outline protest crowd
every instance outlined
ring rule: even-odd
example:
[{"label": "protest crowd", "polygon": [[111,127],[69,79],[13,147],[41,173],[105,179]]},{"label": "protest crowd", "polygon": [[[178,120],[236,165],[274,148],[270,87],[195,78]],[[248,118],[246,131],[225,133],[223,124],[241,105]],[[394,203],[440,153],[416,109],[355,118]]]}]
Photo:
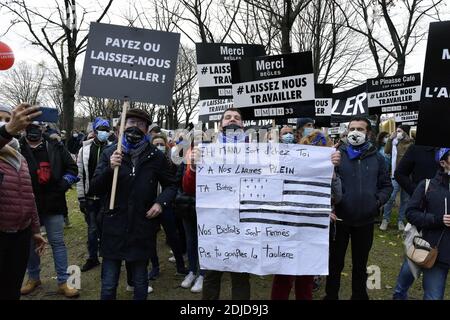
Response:
[{"label": "protest crowd", "polygon": [[[75,257],[81,276],[100,270],[102,276],[97,280],[98,300],[117,300],[121,280],[136,301],[150,299],[159,288],[156,281],[164,271],[177,275],[177,285],[201,300],[218,300],[223,296],[224,278],[230,278],[232,300],[251,300],[255,277],[270,275],[271,283],[265,298],[273,300],[312,300],[315,292],[321,288],[323,300],[342,300],[342,283],[350,284],[352,300],[369,300],[368,266],[376,236],[395,230],[404,255],[401,266],[389,266],[398,276],[389,298],[407,301],[412,284],[420,282],[424,300],[444,300],[450,264],[450,151],[448,102],[424,89],[448,84],[448,68],[429,63],[428,49],[423,78],[418,74],[374,78],[352,89],[335,92],[331,84],[315,83],[311,51],[266,56],[264,46],[251,44],[197,43],[199,122],[185,124],[185,128],[169,128],[145,109],[129,104],[136,101],[167,105],[171,104],[180,34],[142,29],[130,32],[127,27],[92,22],[80,86],[80,95],[120,100],[124,105],[119,119],[91,115],[90,127],[66,131],[57,117],[50,119],[49,110],[28,101],[15,105],[0,102],[0,300],[17,300],[34,294],[46,282],[40,271],[52,270],[57,296],[83,299],[83,290],[73,284],[74,273],[70,272],[71,248],[65,234],[75,213],[84,215],[85,231],[79,235],[86,243],[84,257]],[[412,121],[382,120],[382,115],[396,111],[413,112],[418,118]],[[119,59],[98,58],[114,56],[116,47],[136,56],[135,65]],[[441,43],[432,39],[432,32],[448,34],[449,22],[441,22],[445,27],[430,29],[429,46]],[[162,247],[170,252],[174,270],[164,270]],[[439,63],[449,63],[450,57],[446,48]],[[47,251],[53,265],[40,260]],[[77,199],[76,208],[68,202],[69,194]],[[352,269],[349,277],[342,277],[345,267]],[[441,71],[447,82],[436,76]],[[127,279],[120,279],[122,269]]]},{"label": "protest crowd", "polygon": [[[196,160],[200,152],[193,130],[182,138],[190,144],[171,141],[154,126],[149,130],[152,121],[145,111],[134,109],[127,110],[122,153],[116,150],[118,140],[107,119],[97,118],[93,124],[91,138],[82,140],[70,153],[60,134],[33,120],[39,113],[38,108],[22,103],[14,108],[1,106],[1,161],[2,183],[0,203],[2,210],[1,228],[2,268],[1,299],[17,299],[34,291],[41,283],[39,275],[41,267],[39,257],[46,246],[51,246],[59,293],[67,297],[79,296],[79,292],[67,285],[67,250],[64,240],[64,216],[67,211],[65,195],[70,188],[76,188],[80,207],[87,225],[87,258],[80,271],[85,272],[102,265],[101,299],[115,299],[122,261],[126,266],[128,288],[134,291],[134,299],[145,299],[153,289],[148,282],[157,278],[160,271],[156,247],[157,233],[161,225],[173,254],[177,273],[184,276],[180,286],[202,294],[202,299],[219,299],[223,271],[201,269],[199,262],[195,201]],[[347,137],[334,141],[320,128],[314,127],[314,118],[298,118],[296,126],[283,125],[280,131],[271,130],[267,143],[299,144],[337,148],[329,160],[334,166],[331,189],[333,208],[330,218],[329,274],[326,278],[324,299],[338,299],[344,260],[349,241],[352,249],[352,299],[368,299],[366,267],[372,244],[375,218],[384,211],[380,230],[386,230],[396,193],[400,190],[409,198],[401,200],[398,229],[403,231],[406,220],[424,231],[424,239],[433,244],[440,243],[438,257],[432,269],[423,269],[424,299],[442,299],[450,253],[445,231],[450,221],[444,213],[444,200],[449,196],[450,148],[415,147],[407,126],[399,126],[393,134],[378,134],[387,138],[382,144],[373,138],[371,122],[366,118],[357,116],[349,121]],[[309,275],[274,275],[270,298],[275,299],[288,299],[291,289],[295,287],[295,299],[311,300],[316,277]],[[239,109],[230,108],[223,113],[216,142],[225,144],[248,143],[250,139],[243,130],[243,120]],[[250,300],[251,274],[231,271],[232,299]],[[393,298],[404,299],[414,279],[406,261],[401,269]],[[116,203],[112,213],[108,208],[114,167],[120,167]],[[386,158],[403,139],[408,143],[407,150],[397,149],[396,170],[391,174]],[[185,154],[179,166],[173,161],[180,152]],[[427,192],[424,179],[431,179]],[[45,227],[46,237],[42,235],[41,227]],[[378,152],[384,143],[385,152]],[[28,279],[23,282],[25,271]]]}]

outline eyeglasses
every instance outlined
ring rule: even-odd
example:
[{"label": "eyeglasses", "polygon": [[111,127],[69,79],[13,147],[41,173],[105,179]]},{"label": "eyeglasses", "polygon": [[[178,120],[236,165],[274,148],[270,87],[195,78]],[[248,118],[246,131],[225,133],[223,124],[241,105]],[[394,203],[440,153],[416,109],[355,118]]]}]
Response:
[{"label": "eyeglasses", "polygon": [[138,126],[136,127],[146,128],[147,126],[147,122],[142,120],[131,119],[127,119],[126,123],[130,126]]},{"label": "eyeglasses", "polygon": [[165,144],[163,143],[157,143],[153,145],[157,146],[165,146]]}]

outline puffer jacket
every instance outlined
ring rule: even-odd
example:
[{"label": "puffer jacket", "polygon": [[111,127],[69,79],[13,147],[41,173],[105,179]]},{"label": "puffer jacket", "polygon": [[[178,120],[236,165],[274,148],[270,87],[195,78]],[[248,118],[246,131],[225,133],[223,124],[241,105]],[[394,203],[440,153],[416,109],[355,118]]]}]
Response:
[{"label": "puffer jacket", "polygon": [[[0,160],[0,231],[5,232],[18,231],[26,229],[31,225],[32,232],[37,234],[40,230],[40,225],[33,192],[31,178],[28,169],[27,161],[20,155],[22,159],[19,172],[10,164]],[[0,149],[3,148],[8,141],[0,137]]]}]

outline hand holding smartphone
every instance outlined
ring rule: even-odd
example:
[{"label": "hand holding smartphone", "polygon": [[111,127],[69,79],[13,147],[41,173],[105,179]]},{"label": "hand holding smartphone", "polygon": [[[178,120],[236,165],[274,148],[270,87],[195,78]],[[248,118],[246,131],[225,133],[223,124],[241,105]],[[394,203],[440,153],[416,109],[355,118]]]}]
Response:
[{"label": "hand holding smartphone", "polygon": [[41,107],[39,109],[42,113],[41,115],[33,119],[33,121],[45,122],[52,123],[57,123],[58,121],[59,116],[57,108]]}]

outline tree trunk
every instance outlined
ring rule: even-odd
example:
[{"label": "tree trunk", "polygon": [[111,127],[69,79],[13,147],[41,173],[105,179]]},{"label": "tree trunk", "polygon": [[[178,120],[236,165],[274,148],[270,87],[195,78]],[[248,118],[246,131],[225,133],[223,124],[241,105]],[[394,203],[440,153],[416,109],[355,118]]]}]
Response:
[{"label": "tree trunk", "polygon": [[63,105],[62,122],[61,120],[62,128],[69,132],[71,132],[73,128],[74,114],[75,92],[75,84],[68,80],[64,80],[63,83]]},{"label": "tree trunk", "polygon": [[395,76],[399,76],[404,74],[406,62],[406,57],[402,55],[398,57],[397,58],[397,70],[395,74]]}]

